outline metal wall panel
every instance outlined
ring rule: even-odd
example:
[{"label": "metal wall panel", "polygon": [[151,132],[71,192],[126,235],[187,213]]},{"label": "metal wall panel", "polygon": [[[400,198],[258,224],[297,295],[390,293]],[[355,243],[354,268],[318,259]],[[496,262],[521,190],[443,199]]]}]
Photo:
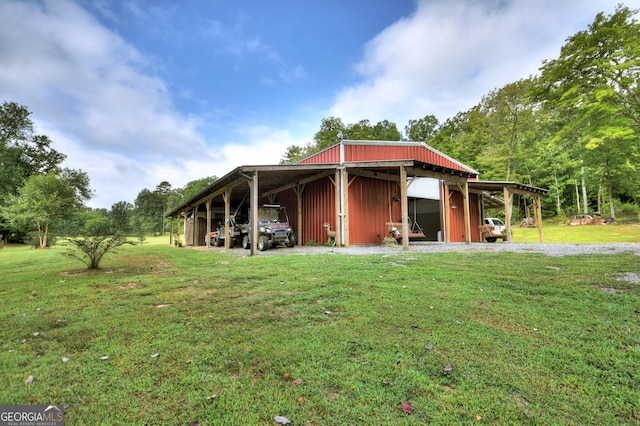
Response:
[{"label": "metal wall panel", "polygon": [[320,152],[304,160],[300,161],[300,164],[327,164],[340,163],[340,145],[338,145],[325,150]]},{"label": "metal wall panel", "polygon": [[307,184],[303,193],[303,235],[300,244],[307,244],[311,239],[316,243],[324,244],[327,240],[326,229],[322,226],[326,222],[330,223],[332,231],[336,229],[335,216],[335,189],[333,184],[329,178],[324,178],[317,181],[314,181]]},{"label": "metal wall panel", "polygon": [[[456,208],[451,208],[451,219],[450,238],[451,242],[466,242],[465,229],[463,199],[462,194],[458,191],[453,191],[450,197],[450,206],[455,206]],[[477,194],[470,193],[470,218],[471,242],[480,242],[480,234],[479,230],[480,220],[480,214]]]},{"label": "metal wall panel", "polygon": [[400,200],[400,188],[398,183],[361,177],[351,177],[349,189],[349,216],[350,244],[370,244],[381,243],[388,234],[386,222],[401,222],[401,206],[399,201],[394,201],[394,197]]}]

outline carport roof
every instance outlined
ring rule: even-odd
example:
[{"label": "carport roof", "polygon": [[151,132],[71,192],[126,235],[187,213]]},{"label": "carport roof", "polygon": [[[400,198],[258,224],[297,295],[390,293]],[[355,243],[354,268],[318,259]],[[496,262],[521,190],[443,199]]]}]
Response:
[{"label": "carport roof", "polygon": [[524,195],[532,195],[537,194],[542,195],[547,194],[549,190],[519,183],[502,181],[469,181],[468,184],[470,189],[480,190],[490,192],[503,192],[504,188],[506,188],[512,193],[516,193]]},{"label": "carport roof", "polygon": [[249,189],[248,184],[254,172],[258,172],[259,195],[263,196],[281,191],[331,175],[338,169],[343,168],[384,175],[399,176],[401,165],[408,169],[408,174],[412,176],[429,176],[433,178],[433,174],[449,175],[464,178],[476,178],[478,174],[458,170],[413,160],[392,160],[390,161],[352,162],[340,164],[333,163],[321,164],[248,165],[238,167],[216,181],[171,211],[167,213],[168,217],[175,216],[186,210],[191,208],[209,198],[214,198],[221,195],[226,189],[232,189],[243,184],[247,185],[245,190],[232,190],[230,202],[233,206],[241,203]]}]

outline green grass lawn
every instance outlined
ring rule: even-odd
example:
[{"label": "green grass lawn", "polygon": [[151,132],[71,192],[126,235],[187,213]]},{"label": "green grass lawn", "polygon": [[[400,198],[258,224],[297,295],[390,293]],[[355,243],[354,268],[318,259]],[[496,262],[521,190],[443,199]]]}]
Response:
[{"label": "green grass lawn", "polygon": [[[567,224],[544,223],[543,228],[543,239],[545,243],[640,243],[640,225],[636,224],[619,224],[571,226]],[[539,242],[538,230],[534,228],[520,228],[516,226],[512,228],[512,240],[515,242]]]},{"label": "green grass lawn", "polygon": [[[104,259],[101,272],[84,272],[82,264],[62,256],[63,249],[37,250],[9,245],[0,251],[0,324],[0,404],[66,404],[66,424],[111,424],[186,425],[195,420],[204,425],[275,425],[274,416],[287,417],[293,425],[470,424],[638,424],[640,417],[640,267],[637,255],[614,255],[550,258],[540,255],[504,253],[391,253],[383,256],[309,255],[236,257],[219,252],[168,247],[164,239],[150,239],[143,246],[125,247]],[[403,411],[403,403],[411,404],[412,414]]]}]

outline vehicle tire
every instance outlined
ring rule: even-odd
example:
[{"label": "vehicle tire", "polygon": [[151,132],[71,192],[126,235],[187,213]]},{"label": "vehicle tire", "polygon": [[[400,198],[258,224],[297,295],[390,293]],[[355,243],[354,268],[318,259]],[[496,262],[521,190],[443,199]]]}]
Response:
[{"label": "vehicle tire", "polygon": [[262,235],[258,236],[257,245],[258,250],[262,251],[266,251],[267,250],[269,246],[269,242],[266,236]]},{"label": "vehicle tire", "polygon": [[497,241],[497,238],[495,237],[490,237],[486,238],[486,241],[490,243],[493,243]]},{"label": "vehicle tire", "polygon": [[249,238],[247,234],[245,234],[242,239],[242,248],[247,249],[251,248],[250,247],[250,242]]},{"label": "vehicle tire", "polygon": [[213,241],[213,245],[216,247],[221,247],[223,243],[223,240],[219,238],[219,231],[218,231],[215,236]]},{"label": "vehicle tire", "polygon": [[294,247],[297,243],[297,239],[295,235],[296,234],[292,234],[289,239],[289,242],[286,243],[286,246],[290,248]]}]

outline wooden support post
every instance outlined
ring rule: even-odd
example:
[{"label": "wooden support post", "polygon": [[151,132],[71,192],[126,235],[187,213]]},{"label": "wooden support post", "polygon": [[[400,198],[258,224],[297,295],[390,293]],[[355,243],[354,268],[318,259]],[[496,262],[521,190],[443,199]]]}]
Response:
[{"label": "wooden support post", "polygon": [[348,171],[345,169],[343,173],[343,182],[342,186],[344,193],[343,201],[344,205],[342,206],[344,226],[344,236],[343,238],[345,247],[349,247],[350,244],[349,239],[349,193],[349,178]]},{"label": "wooden support post", "polygon": [[199,246],[198,235],[199,237],[199,223],[198,212],[199,204],[197,204],[194,208],[194,213],[193,218],[194,222],[193,229],[193,247],[195,247]]},{"label": "wooden support post", "polygon": [[535,221],[537,228],[538,228],[539,240],[540,243],[543,243],[543,235],[542,218],[540,198],[540,194],[535,196],[534,207],[534,212],[536,216]]},{"label": "wooden support post", "polygon": [[297,197],[297,236],[298,244],[302,246],[303,230],[303,226],[302,220],[303,222],[302,201],[302,195],[306,184],[299,184],[293,189]]},{"label": "wooden support post", "polygon": [[211,223],[211,201],[210,199],[205,201],[206,205],[206,222],[207,220],[206,229],[205,240],[207,249],[210,248]]},{"label": "wooden support post", "polygon": [[173,224],[174,218],[175,217],[171,216],[170,223],[170,236],[169,245],[171,246],[173,245],[174,237],[174,228]]},{"label": "wooden support post", "polygon": [[[231,234],[229,226],[230,226],[230,211],[231,205],[230,207],[231,197],[231,189],[226,188],[222,195],[224,203],[224,233],[225,231],[224,240],[224,249],[229,250],[231,246],[230,235]],[[220,238],[220,236],[217,237]]]},{"label": "wooden support post", "polygon": [[506,242],[512,242],[511,229],[512,204],[513,202],[513,194],[510,193],[508,188],[505,185],[504,190],[505,213],[506,237]]},{"label": "wooden support post", "polygon": [[444,213],[445,222],[444,237],[444,242],[449,243],[451,242],[450,234],[451,230],[451,217],[450,196],[449,185],[445,182],[443,182],[444,192],[443,190],[445,212]]},{"label": "wooden support post", "polygon": [[342,245],[341,216],[341,179],[340,181],[341,175],[340,169],[336,169],[335,172],[334,184],[335,200],[335,222],[336,226],[335,233],[336,231],[335,241],[338,246]]},{"label": "wooden support post", "polygon": [[408,222],[409,218],[408,211],[408,188],[407,175],[406,170],[404,166],[400,166],[400,175],[401,205],[402,235],[402,239],[403,251],[409,251],[409,226]]},{"label": "wooden support post", "polygon": [[466,243],[469,244],[471,243],[471,236],[470,213],[470,209],[469,202],[470,202],[468,181],[467,183],[466,180],[463,186],[462,184],[461,191],[463,199],[464,209],[465,238]]},{"label": "wooden support post", "polygon": [[258,227],[259,223],[258,218],[258,174],[257,170],[253,172],[252,178],[250,182],[250,206],[251,216],[250,220],[251,228],[251,234],[250,255],[254,255],[257,254],[257,241],[259,232]]}]

